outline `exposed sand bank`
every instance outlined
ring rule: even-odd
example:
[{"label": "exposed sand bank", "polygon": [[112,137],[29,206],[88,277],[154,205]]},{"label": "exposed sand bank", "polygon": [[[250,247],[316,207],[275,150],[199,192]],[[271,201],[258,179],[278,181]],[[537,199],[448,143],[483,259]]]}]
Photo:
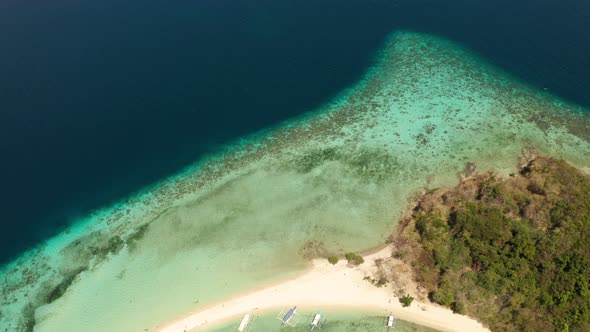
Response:
[{"label": "exposed sand bank", "polygon": [[384,315],[392,312],[398,318],[445,331],[489,331],[475,320],[466,316],[455,314],[450,310],[428,303],[414,301],[410,307],[403,308],[390,287],[378,288],[362,278],[368,275],[372,275],[376,268],[375,259],[388,259],[391,255],[391,246],[374,253],[364,256],[365,262],[357,267],[348,267],[346,261],[341,261],[334,265],[329,264],[326,259],[317,259],[313,261],[313,266],[310,271],[294,279],[251,293],[238,296],[227,300],[179,319],[160,329],[161,332],[180,332],[198,328],[205,328],[239,316],[251,310],[255,312],[296,305],[300,308],[308,306],[325,308],[335,307],[362,308],[363,310],[382,311]]}]

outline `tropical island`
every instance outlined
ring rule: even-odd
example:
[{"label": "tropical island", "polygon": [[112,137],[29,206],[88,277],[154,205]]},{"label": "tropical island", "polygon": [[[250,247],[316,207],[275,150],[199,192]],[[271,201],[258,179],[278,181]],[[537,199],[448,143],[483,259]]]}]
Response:
[{"label": "tropical island", "polygon": [[[394,309],[396,317],[412,321],[442,331],[562,331],[584,331],[590,328],[590,242],[590,176],[561,160],[538,156],[529,151],[523,156],[517,172],[504,177],[491,171],[477,173],[472,163],[466,166],[460,183],[456,187],[431,189],[415,196],[397,231],[383,249],[363,255],[348,252],[342,257],[316,251],[319,258],[314,260],[312,269],[302,276],[255,292],[237,296],[178,320],[164,327],[163,332],[215,326],[255,307],[259,314],[277,308],[285,301],[302,304],[312,308],[336,308],[341,307],[362,308],[387,315],[387,309]],[[482,325],[466,316],[476,318]]]},{"label": "tropical island", "polygon": [[432,301],[450,308],[455,312],[478,318],[494,331],[590,331],[590,177],[561,160],[537,156],[521,165],[519,172],[503,179],[492,172],[480,174],[470,174],[456,187],[449,189],[434,189],[420,197],[410,215],[401,223],[400,232],[396,237],[396,256],[411,264],[417,282]]}]

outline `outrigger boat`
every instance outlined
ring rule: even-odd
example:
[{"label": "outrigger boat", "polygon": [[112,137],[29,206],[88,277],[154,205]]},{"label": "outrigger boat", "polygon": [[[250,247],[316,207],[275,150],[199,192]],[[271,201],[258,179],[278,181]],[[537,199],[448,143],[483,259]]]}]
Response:
[{"label": "outrigger boat", "polygon": [[386,317],[386,324],[387,330],[394,329],[395,329],[397,325],[397,321],[393,315],[393,313],[390,314],[390,315]]},{"label": "outrigger boat", "polygon": [[319,312],[315,314],[312,320],[310,325],[311,327],[310,331],[314,331],[314,329],[318,327],[321,321],[322,317],[322,311],[319,311]]},{"label": "outrigger boat", "polygon": [[241,332],[245,332],[249,330],[250,325],[252,317],[252,314],[249,312],[243,316],[243,318],[238,327],[238,331]]},{"label": "outrigger boat", "polygon": [[289,310],[288,311],[283,317],[281,321],[282,321],[282,326],[289,324],[290,326],[289,322],[293,317],[296,313],[297,309],[297,306],[295,306]]}]

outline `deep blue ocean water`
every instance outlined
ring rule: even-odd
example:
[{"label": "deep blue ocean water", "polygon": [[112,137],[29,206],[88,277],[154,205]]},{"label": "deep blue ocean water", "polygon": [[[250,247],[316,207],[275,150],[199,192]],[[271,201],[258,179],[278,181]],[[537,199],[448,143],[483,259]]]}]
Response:
[{"label": "deep blue ocean water", "polygon": [[176,172],[233,139],[273,125],[318,106],[359,79],[388,34],[397,29],[409,29],[448,37],[470,47],[501,67],[532,84],[583,105],[590,106],[590,3],[582,1],[515,1],[353,0],[141,0],[84,0],[28,1],[5,0],[0,3],[0,191],[0,264],[49,237],[90,210],[110,204],[147,185]]}]

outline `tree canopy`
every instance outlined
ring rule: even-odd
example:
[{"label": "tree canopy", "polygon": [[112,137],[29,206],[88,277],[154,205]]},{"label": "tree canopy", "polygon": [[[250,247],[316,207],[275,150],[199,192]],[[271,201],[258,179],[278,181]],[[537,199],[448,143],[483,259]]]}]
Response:
[{"label": "tree canopy", "polygon": [[590,178],[564,162],[546,158],[537,158],[521,169],[519,174],[503,180],[490,173],[469,178],[452,190],[438,190],[424,196],[398,240],[406,254],[403,258],[413,266],[417,281],[428,289],[431,299],[456,311],[479,318],[494,331],[590,331]]}]

